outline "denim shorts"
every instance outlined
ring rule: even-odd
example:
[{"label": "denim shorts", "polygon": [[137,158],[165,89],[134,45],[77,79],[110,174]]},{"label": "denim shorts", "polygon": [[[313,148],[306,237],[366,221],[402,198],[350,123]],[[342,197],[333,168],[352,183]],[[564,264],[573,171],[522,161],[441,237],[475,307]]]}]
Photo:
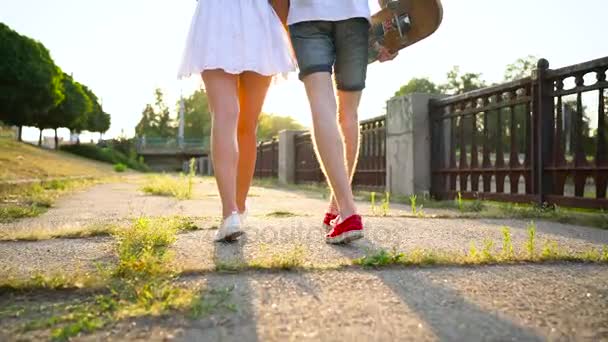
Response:
[{"label": "denim shorts", "polygon": [[362,91],[365,87],[368,59],[369,21],[365,18],[353,18],[341,21],[307,21],[290,25],[289,29],[300,72],[299,76],[301,80],[308,75],[319,72],[327,72],[331,74],[333,68],[337,89],[345,91]]}]

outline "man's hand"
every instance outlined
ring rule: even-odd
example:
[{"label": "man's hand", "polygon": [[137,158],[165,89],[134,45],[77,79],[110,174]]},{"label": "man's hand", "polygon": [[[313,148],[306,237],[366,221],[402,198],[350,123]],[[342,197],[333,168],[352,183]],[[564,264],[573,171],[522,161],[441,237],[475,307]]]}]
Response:
[{"label": "man's hand", "polygon": [[378,50],[378,61],[383,62],[389,61],[394,59],[398,54],[398,52],[391,54],[389,50],[385,47],[384,46],[380,46]]}]

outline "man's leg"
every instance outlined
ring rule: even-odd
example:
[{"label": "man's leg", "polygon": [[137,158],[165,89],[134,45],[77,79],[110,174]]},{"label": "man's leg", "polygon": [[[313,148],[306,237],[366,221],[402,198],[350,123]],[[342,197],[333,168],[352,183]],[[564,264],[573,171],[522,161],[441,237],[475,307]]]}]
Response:
[{"label": "man's leg", "polygon": [[[360,129],[358,119],[358,108],[362,93],[361,91],[344,91],[338,90],[338,121],[344,142],[347,170],[351,183],[354,176],[358,160],[360,135]],[[335,198],[332,193],[328,212],[338,215],[339,211]]]},{"label": "man's leg", "polygon": [[[362,91],[365,87],[367,69],[369,26],[369,22],[364,18],[354,18],[348,20],[337,22],[334,29],[336,54],[335,69],[335,77],[338,90],[339,106],[339,122],[344,141],[349,178],[351,182],[355,172],[359,151],[359,136],[358,107],[360,102]],[[333,212],[335,205],[332,198],[330,205],[330,212]]]},{"label": "man's leg", "polygon": [[318,158],[331,187],[332,191],[336,198],[340,213],[343,218],[347,218],[357,213],[350,184],[350,179],[345,161],[344,144],[338,128],[336,117],[337,107],[330,73],[324,72],[318,72],[305,76],[303,79],[309,100],[313,119],[313,135]]}]

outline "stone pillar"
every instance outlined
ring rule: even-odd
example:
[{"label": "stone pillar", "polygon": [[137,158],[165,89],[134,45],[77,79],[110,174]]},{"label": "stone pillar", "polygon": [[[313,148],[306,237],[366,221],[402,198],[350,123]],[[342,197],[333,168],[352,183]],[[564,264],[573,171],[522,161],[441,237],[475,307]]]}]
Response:
[{"label": "stone pillar", "polygon": [[288,130],[279,131],[279,140],[278,153],[279,157],[278,164],[278,173],[279,183],[284,184],[291,184],[295,183],[296,160],[295,159],[295,136],[302,133],[304,131]]},{"label": "stone pillar", "polygon": [[212,159],[210,155],[207,158],[207,175],[210,176],[214,176],[213,160]]},{"label": "stone pillar", "polygon": [[429,193],[431,188],[431,136],[429,110],[429,100],[441,97],[435,95],[416,93],[390,99],[387,104],[386,133],[386,177],[387,191],[395,195],[408,196],[413,194],[424,195]]}]

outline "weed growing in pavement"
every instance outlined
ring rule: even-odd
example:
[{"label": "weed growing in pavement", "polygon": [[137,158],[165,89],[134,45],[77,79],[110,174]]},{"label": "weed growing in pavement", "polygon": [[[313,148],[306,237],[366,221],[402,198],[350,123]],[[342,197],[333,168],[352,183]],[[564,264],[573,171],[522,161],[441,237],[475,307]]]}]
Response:
[{"label": "weed growing in pavement", "polygon": [[0,223],[5,223],[12,222],[13,220],[30,217],[34,217],[38,216],[46,211],[46,209],[35,205],[24,206],[9,205],[7,206],[0,207]]},{"label": "weed growing in pavement", "polygon": [[[102,328],[117,321],[130,317],[157,316],[173,312],[182,312],[190,316],[196,317],[218,309],[231,307],[226,303],[227,291],[218,300],[215,292],[202,293],[198,290],[176,285],[174,281],[176,274],[171,265],[173,256],[168,247],[175,242],[177,232],[184,229],[191,229],[191,225],[176,219],[157,219],[139,218],[129,226],[112,232],[117,241],[115,249],[118,261],[116,266],[99,268],[102,279],[94,278],[104,285],[98,295],[73,305],[59,313],[54,312],[50,318],[37,319],[24,325],[23,329],[27,330],[45,328],[52,328],[51,337],[55,340],[67,340],[82,333],[88,333]],[[40,288],[60,289],[75,281],[61,278],[40,278],[31,280],[30,284]]]},{"label": "weed growing in pavement", "polygon": [[390,194],[389,192],[385,192],[385,196],[382,202],[382,210],[383,216],[387,216],[389,215],[390,205]]},{"label": "weed growing in pavement", "polygon": [[35,217],[40,215],[47,211],[59,196],[67,192],[83,188],[97,183],[101,180],[54,180],[40,183],[24,185],[17,185],[5,188],[0,188],[0,223],[8,223],[18,219],[29,217]]},{"label": "weed growing in pavement", "polygon": [[194,178],[196,174],[196,159],[192,157],[189,163],[188,184],[187,198],[192,199]]},{"label": "weed growing in pavement", "polygon": [[528,262],[571,262],[608,263],[608,246],[604,246],[600,249],[596,248],[591,248],[583,252],[569,252],[561,249],[555,241],[546,241],[539,256],[537,256],[535,244],[537,239],[535,226],[531,224],[528,229],[528,238],[519,254],[514,251],[510,232],[507,227],[503,228],[502,250],[495,251],[496,242],[490,239],[484,240],[483,248],[480,252],[473,240],[467,253],[447,252],[440,252],[421,249],[416,249],[408,253],[395,250],[389,251],[383,249],[367,253],[364,257],[353,260],[353,264],[368,267],[378,267],[396,265],[416,266],[439,265],[474,265],[497,264],[506,264]]},{"label": "weed growing in pavement", "polygon": [[260,256],[247,263],[246,267],[252,269],[271,269],[290,270],[304,267],[306,251],[305,247],[301,245],[297,245],[289,250],[276,252],[276,251],[269,252],[269,247],[263,244],[260,248]]},{"label": "weed growing in pavement", "polygon": [[[13,230],[0,232],[0,241],[36,241],[62,238],[66,239],[77,238],[83,238],[101,236],[107,236],[112,234],[117,230],[125,228],[125,225],[118,224],[94,224],[89,226],[73,227],[68,226],[48,228],[42,227],[35,227],[26,231],[20,230]],[[153,220],[161,221],[170,226],[176,226],[179,231],[191,231],[200,229],[190,218],[179,216],[158,217]]]},{"label": "weed growing in pavement", "polygon": [[502,252],[501,259],[510,260],[514,257],[514,252],[510,230],[508,227],[503,227],[502,230],[503,235],[502,248]]},{"label": "weed growing in pavement", "polygon": [[457,203],[458,210],[462,212],[464,211],[464,207],[463,198],[461,192],[459,191],[457,195],[456,201]]},{"label": "weed growing in pavement", "polygon": [[265,216],[269,217],[280,218],[286,218],[299,216],[297,214],[287,211],[274,211],[269,213]]},{"label": "weed growing in pavement", "polygon": [[556,241],[546,240],[540,254],[541,261],[542,260],[559,260],[560,250],[558,245]]},{"label": "weed growing in pavement", "polygon": [[473,260],[478,260],[479,258],[479,253],[477,249],[476,245],[474,241],[472,241],[470,242],[469,253],[469,258],[471,258]]},{"label": "weed growing in pavement", "polygon": [[490,239],[486,239],[485,241],[484,239],[484,247],[482,250],[481,254],[482,262],[488,263],[494,261],[495,259],[493,251],[494,247],[494,241]]},{"label": "weed growing in pavement", "polygon": [[181,173],[179,177],[174,177],[167,175],[149,175],[146,182],[141,188],[142,192],[152,195],[174,197],[181,200],[193,199],[193,190],[192,188],[193,176],[184,177]]},{"label": "weed growing in pavement", "polygon": [[409,200],[410,198],[410,204],[412,212],[412,214],[416,215],[417,213],[417,204],[416,206],[417,199],[417,195],[413,194],[414,195],[410,195]]},{"label": "weed growing in pavement", "polygon": [[376,194],[375,192],[371,192],[370,194],[371,208],[372,215],[376,215]]},{"label": "weed growing in pavement", "polygon": [[530,260],[534,260],[536,256],[535,245],[536,245],[535,241],[536,237],[536,227],[534,223],[530,223],[527,228],[528,238],[525,244],[525,249],[527,252],[528,257]]}]

